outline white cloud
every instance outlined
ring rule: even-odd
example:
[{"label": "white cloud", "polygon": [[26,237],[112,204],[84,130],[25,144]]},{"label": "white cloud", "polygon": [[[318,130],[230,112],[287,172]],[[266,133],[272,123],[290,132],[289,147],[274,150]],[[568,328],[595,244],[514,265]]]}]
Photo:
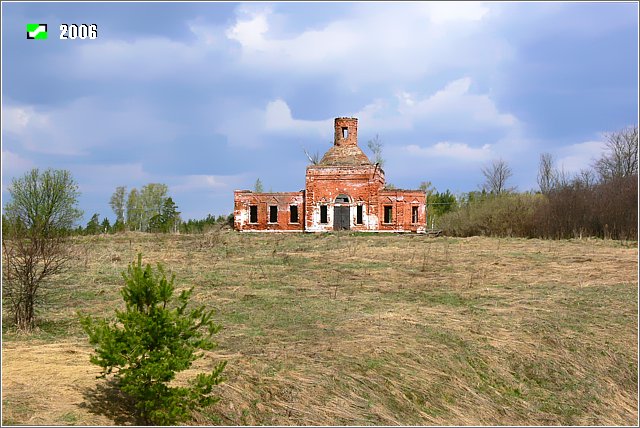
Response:
[{"label": "white cloud", "polygon": [[563,147],[555,150],[557,157],[556,166],[568,173],[573,173],[578,172],[582,169],[589,168],[593,161],[599,157],[605,148],[605,143],[601,141],[588,141]]},{"label": "white cloud", "polygon": [[226,34],[229,39],[236,40],[244,47],[251,50],[259,50],[264,49],[267,42],[264,36],[267,32],[269,28],[266,13],[254,13],[246,19],[238,19],[235,24],[227,30]]},{"label": "white cloud", "polygon": [[48,117],[37,113],[35,111],[32,107],[28,106],[18,107],[10,107],[10,106],[3,109],[3,116],[2,120],[3,124],[3,130],[10,133],[19,134],[23,133],[27,128],[29,126],[40,126],[48,124]]},{"label": "white cloud", "polygon": [[[358,117],[360,129],[369,132],[382,132],[407,131],[418,127],[432,131],[475,133],[475,132],[494,131],[501,134],[494,143],[503,145],[507,151],[522,146],[524,142],[520,135],[521,122],[512,114],[500,111],[488,94],[476,94],[471,91],[471,78],[465,77],[448,83],[444,88],[422,98],[406,91],[399,91],[396,97],[388,101],[381,98],[376,99],[355,112],[345,112],[344,115]],[[231,145],[258,146],[269,133],[281,133],[298,134],[311,137],[316,136],[331,139],[333,132],[333,116],[323,120],[311,120],[297,119],[285,100],[278,98],[267,103],[264,109],[247,109],[239,114],[229,114],[221,118],[217,131],[227,136]],[[447,142],[435,147],[437,155],[454,154],[461,156],[472,153],[483,158],[487,156],[488,151],[485,147],[479,152],[463,150],[459,143],[451,143]],[[252,127],[247,127],[245,123],[253,123]]]},{"label": "white cloud", "polygon": [[229,177],[209,175],[187,175],[174,178],[177,183],[170,186],[170,192],[180,193],[185,192],[195,191],[197,190],[202,191],[222,189],[226,189],[229,187],[226,182]]},{"label": "white cloud", "polygon": [[333,117],[321,120],[310,120],[296,119],[286,101],[278,98],[268,102],[263,108],[253,108],[249,106],[230,103],[227,109],[217,112],[217,120],[213,131],[226,136],[229,144],[233,146],[256,147],[261,146],[270,135],[284,134],[289,135],[300,135],[306,138],[319,136],[325,139],[331,138],[333,134]]},{"label": "white cloud", "polygon": [[3,181],[5,185],[7,180],[3,177],[9,178],[21,176],[26,172],[35,167],[35,163],[29,159],[23,157],[17,154],[7,150],[2,150],[2,167]]},{"label": "white cloud", "polygon": [[20,106],[7,106],[3,108],[3,131],[13,135],[21,146],[31,151],[69,155],[78,155],[82,153],[83,149],[79,146],[75,146],[69,138],[65,138],[64,131],[62,133],[60,123],[56,120],[62,118],[51,111],[46,112],[38,111],[32,106],[25,105]]},{"label": "white cloud", "polygon": [[480,2],[466,1],[457,1],[455,2],[436,2],[428,3],[430,14],[430,18],[431,22],[439,24],[449,24],[453,22],[457,22],[480,21],[489,11],[487,7]]},{"label": "white cloud", "polygon": [[[61,56],[56,59],[57,63],[54,68],[65,77],[72,77],[76,79],[89,80],[106,79],[110,81],[114,79],[121,79],[146,82],[152,79],[171,77],[182,71],[192,71],[202,66],[207,51],[199,43],[191,44],[179,42],[165,38],[155,38],[142,38],[132,41],[127,41],[114,39],[98,40],[88,44],[81,44],[67,55]],[[199,33],[201,37],[206,30],[198,26]],[[214,40],[209,36],[209,41]]]},{"label": "white cloud", "polygon": [[170,78],[180,73],[205,79],[224,70],[244,71],[281,72],[291,75],[311,73],[315,75],[329,74],[339,76],[345,84],[356,87],[361,84],[385,82],[392,85],[451,67],[477,67],[491,69],[514,53],[507,40],[493,36],[487,23],[492,6],[470,2],[466,4],[409,2],[398,4],[352,4],[332,21],[300,31],[291,31],[278,25],[287,21],[287,17],[261,5],[242,5],[237,8],[235,21],[224,28],[218,24],[208,24],[201,17],[185,22],[196,41],[177,41],[162,37],[143,37],[133,40],[105,39],[75,46],[69,54],[58,58],[54,70],[64,71],[64,76],[83,80],[114,79],[141,81]]},{"label": "white cloud", "polygon": [[471,91],[471,80],[468,76],[451,82],[442,89],[421,98],[419,95],[403,91],[397,93],[394,105],[380,99],[375,100],[354,114],[367,128],[379,130],[402,130],[411,129],[418,125],[433,130],[475,132],[490,130],[496,130],[508,133],[518,133],[521,123],[513,114],[500,111],[491,97],[486,94],[476,94]]},{"label": "white cloud", "polygon": [[177,135],[178,127],[164,120],[160,120],[152,114],[153,106],[135,99],[125,99],[118,105],[107,107],[96,99],[90,98],[80,98],[66,105],[46,110],[27,105],[11,106],[4,107],[3,130],[14,135],[22,147],[32,152],[78,156],[88,154],[92,148],[103,146],[111,146],[114,150],[118,150],[117,144],[127,143],[148,144],[169,141]]},{"label": "white cloud", "polygon": [[491,145],[486,144],[478,148],[472,147],[465,143],[440,142],[427,147],[421,147],[417,145],[409,145],[404,148],[411,155],[429,158],[449,158],[462,161],[467,161],[480,162],[489,159],[493,156]]},{"label": "white cloud", "polygon": [[494,37],[483,26],[490,7],[472,2],[465,5],[438,3],[416,3],[355,5],[331,22],[294,34],[272,31],[271,21],[279,20],[275,12],[258,10],[248,13],[244,10],[238,13],[237,19],[226,31],[227,38],[239,44],[242,50],[240,60],[244,66],[259,67],[264,70],[285,71],[289,73],[303,72],[316,74],[327,73],[339,75],[346,83],[355,84],[380,81],[392,83],[409,78],[413,78],[452,66],[469,66],[481,64],[487,67],[492,67],[512,54],[508,41]]},{"label": "white cloud", "polygon": [[428,97],[417,102],[406,102],[407,98],[413,100],[411,94],[404,96],[399,106],[400,113],[413,117],[424,117],[441,124],[446,123],[450,124],[454,121],[464,127],[503,127],[508,128],[518,125],[518,120],[512,114],[499,112],[493,100],[488,95],[484,95],[470,93],[471,80],[468,76],[451,82],[443,89]]}]

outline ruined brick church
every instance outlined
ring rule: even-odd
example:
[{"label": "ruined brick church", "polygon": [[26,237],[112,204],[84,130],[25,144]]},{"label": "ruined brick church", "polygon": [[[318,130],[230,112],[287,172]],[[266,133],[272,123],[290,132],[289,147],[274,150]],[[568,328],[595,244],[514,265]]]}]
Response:
[{"label": "ruined brick church", "polygon": [[335,118],[335,142],[318,164],[309,165],[306,170],[306,189],[296,192],[280,192],[258,193],[247,190],[234,191],[234,225],[237,231],[287,232],[320,232],[344,230],[383,232],[413,232],[424,233],[426,229],[426,207],[425,192],[418,190],[385,189],[384,172],[378,164],[372,164],[362,150],[357,146],[357,118]]}]

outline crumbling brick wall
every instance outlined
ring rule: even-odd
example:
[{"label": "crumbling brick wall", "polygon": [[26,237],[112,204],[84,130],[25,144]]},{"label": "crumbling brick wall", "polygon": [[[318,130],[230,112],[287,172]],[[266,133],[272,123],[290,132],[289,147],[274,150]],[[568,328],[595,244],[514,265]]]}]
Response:
[{"label": "crumbling brick wall", "polygon": [[[378,204],[377,198],[378,192],[384,184],[384,177],[381,169],[373,165],[364,166],[311,166],[307,168],[306,181],[306,206],[305,227],[306,231],[328,231],[333,230],[334,220],[334,209],[336,205],[336,198],[341,195],[349,197],[349,204],[339,203],[350,207],[350,230],[376,230],[378,225]],[[328,219],[324,224],[320,222],[321,205],[327,206]],[[358,225],[357,210],[358,205],[362,206],[362,223]]]},{"label": "crumbling brick wall", "polygon": [[[372,164],[357,143],[357,118],[336,118],[334,123],[335,131],[334,145],[327,151],[319,163],[307,167],[305,191],[281,193],[256,193],[246,190],[234,192],[234,222],[236,230],[249,231],[301,231],[318,232],[345,229],[361,231],[426,232],[426,198],[424,192],[417,190],[386,190],[384,173],[378,164]],[[292,221],[292,209],[297,212],[297,221]]]},{"label": "crumbling brick wall", "polygon": [[[304,192],[255,193],[247,190],[234,191],[234,226],[236,230],[249,231],[304,231],[304,214],[305,210],[304,199]],[[292,217],[292,210],[297,212],[297,219]],[[252,207],[255,207],[255,218],[252,219]],[[275,206],[275,222],[272,214],[274,209]]]}]

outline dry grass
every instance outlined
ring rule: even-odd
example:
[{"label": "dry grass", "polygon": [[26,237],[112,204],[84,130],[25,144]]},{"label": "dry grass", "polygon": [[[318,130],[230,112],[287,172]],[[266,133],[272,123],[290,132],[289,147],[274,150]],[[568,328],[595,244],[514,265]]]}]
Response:
[{"label": "dry grass", "polygon": [[120,273],[140,250],[146,262],[161,262],[176,274],[179,284],[195,287],[195,298],[218,310],[219,321],[226,327],[219,336],[220,348],[199,362],[199,368],[211,367],[218,359],[227,359],[227,382],[220,387],[221,403],[194,416],[193,424],[286,425],[634,425],[638,422],[637,333],[637,243],[595,240],[555,241],[477,238],[454,239],[401,235],[283,235],[222,232],[196,236],[160,236],[135,234],[77,239],[81,255],[73,269],[50,288],[40,319],[40,331],[27,337],[3,330],[3,424],[134,424],[128,403],[103,381],[94,380],[99,370],[88,362],[89,349],[75,317],[76,310],[108,317],[119,304]]}]

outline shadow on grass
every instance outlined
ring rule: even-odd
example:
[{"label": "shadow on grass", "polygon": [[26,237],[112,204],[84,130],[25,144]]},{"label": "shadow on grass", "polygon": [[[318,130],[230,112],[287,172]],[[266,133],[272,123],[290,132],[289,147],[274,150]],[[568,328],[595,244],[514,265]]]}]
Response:
[{"label": "shadow on grass", "polygon": [[86,409],[91,413],[107,417],[112,420],[115,425],[146,425],[145,421],[139,417],[135,408],[133,400],[124,394],[118,387],[116,379],[112,379],[105,381],[99,381],[95,387],[91,388],[86,388],[82,391],[85,401],[79,406]]}]

